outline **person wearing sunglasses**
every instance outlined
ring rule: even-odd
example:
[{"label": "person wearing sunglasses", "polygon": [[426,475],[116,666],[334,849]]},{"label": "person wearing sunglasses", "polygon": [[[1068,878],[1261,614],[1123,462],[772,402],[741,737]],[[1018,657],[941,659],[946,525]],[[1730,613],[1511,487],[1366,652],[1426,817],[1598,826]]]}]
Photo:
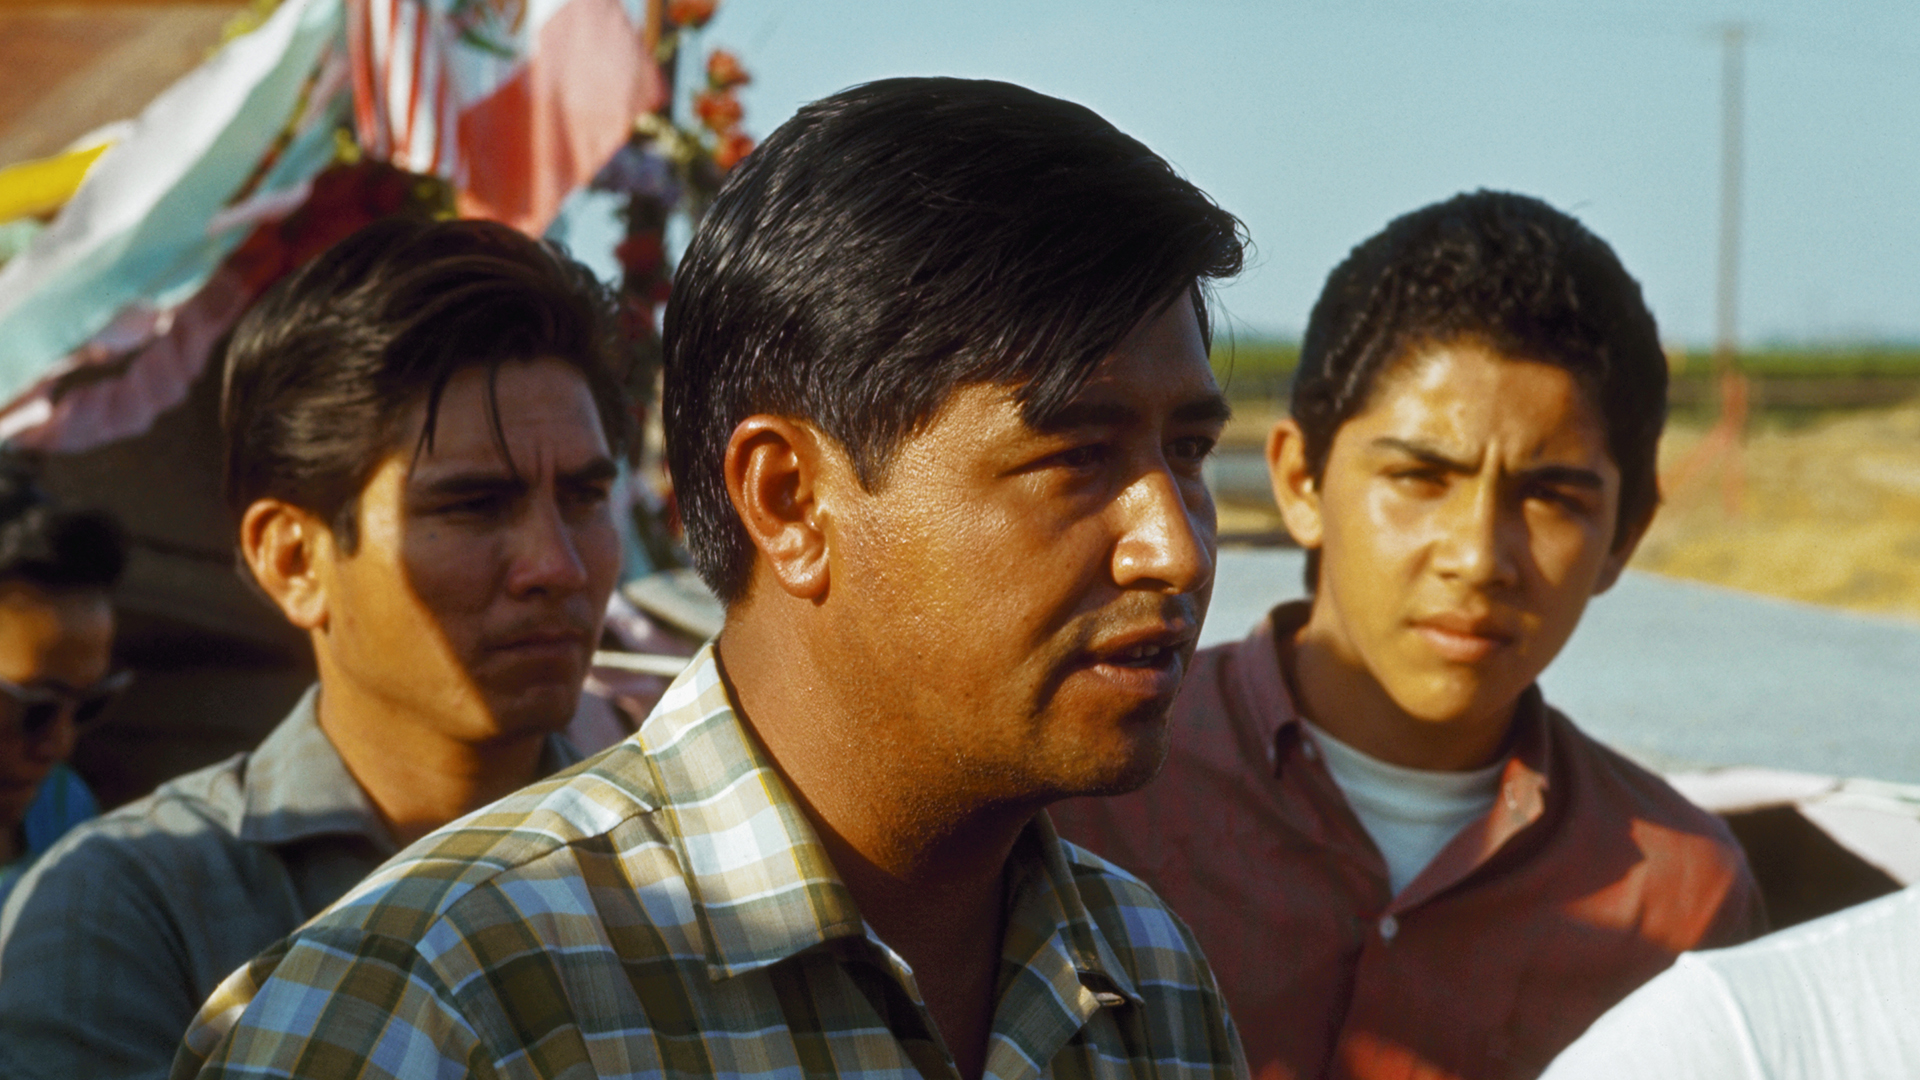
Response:
[{"label": "person wearing sunglasses", "polygon": [[29,865],[72,827],[98,814],[95,802],[84,782],[65,764],[80,730],[96,718],[129,680],[129,672],[110,672],[114,623],[110,592],[125,564],[125,549],[118,526],[103,514],[62,511],[37,487],[29,470],[16,459],[0,460],[0,903],[4,901]]}]

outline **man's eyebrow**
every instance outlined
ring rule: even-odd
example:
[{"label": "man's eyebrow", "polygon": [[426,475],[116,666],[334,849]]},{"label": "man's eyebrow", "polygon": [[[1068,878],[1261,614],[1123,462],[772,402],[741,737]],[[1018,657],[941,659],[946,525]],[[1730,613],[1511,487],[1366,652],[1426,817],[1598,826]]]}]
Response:
[{"label": "man's eyebrow", "polygon": [[1573,487],[1595,490],[1603,490],[1605,485],[1603,477],[1595,471],[1575,466],[1548,465],[1524,471],[1522,475],[1533,482],[1565,487]]},{"label": "man's eyebrow", "polygon": [[1432,466],[1459,473],[1472,473],[1478,470],[1472,464],[1451,458],[1433,446],[1389,436],[1375,438],[1370,445],[1374,449],[1400,453]]},{"label": "man's eyebrow", "polygon": [[[1471,464],[1453,459],[1437,449],[1423,444],[1393,437],[1380,437],[1372,441],[1373,448],[1398,452],[1414,458],[1424,463],[1450,472],[1470,474],[1478,470]],[[1520,475],[1525,479],[1538,483],[1601,490],[1605,485],[1603,477],[1596,471],[1582,467],[1566,465],[1545,465],[1521,471]]]},{"label": "man's eyebrow", "polygon": [[[1036,426],[1037,431],[1052,433],[1090,427],[1123,427],[1139,422],[1141,412],[1131,405],[1119,402],[1092,401],[1071,403],[1044,417]],[[1177,424],[1216,422],[1224,423],[1231,415],[1231,407],[1222,395],[1216,393],[1177,405],[1170,414],[1170,421]]]},{"label": "man's eyebrow", "polygon": [[[419,494],[437,498],[456,498],[521,494],[531,487],[528,481],[514,472],[503,471],[466,471],[428,480],[419,487]],[[559,486],[592,485],[609,482],[617,477],[618,467],[612,459],[602,455],[577,468],[557,475],[554,479]]]},{"label": "man's eyebrow", "polygon": [[1231,419],[1233,409],[1224,396],[1217,392],[1207,397],[1194,400],[1176,407],[1171,414],[1172,421],[1179,424],[1214,423],[1224,423]]},{"label": "man's eyebrow", "polygon": [[1047,433],[1053,433],[1088,427],[1116,427],[1129,425],[1139,419],[1139,411],[1124,403],[1092,401],[1069,403],[1041,418],[1035,426],[1036,430]]},{"label": "man's eyebrow", "polygon": [[471,471],[455,473],[425,481],[418,489],[419,494],[432,497],[452,498],[521,493],[531,487],[525,479],[510,471]]},{"label": "man's eyebrow", "polygon": [[603,455],[594,459],[577,469],[560,474],[556,479],[561,485],[586,485],[610,482],[618,477],[618,466],[611,458]]}]

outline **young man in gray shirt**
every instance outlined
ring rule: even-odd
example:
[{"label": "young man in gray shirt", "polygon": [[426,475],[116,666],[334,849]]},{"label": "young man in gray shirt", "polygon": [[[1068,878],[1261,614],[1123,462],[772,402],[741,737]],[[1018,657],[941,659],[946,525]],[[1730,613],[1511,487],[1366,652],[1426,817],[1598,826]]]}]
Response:
[{"label": "young man in gray shirt", "polygon": [[497,224],[389,219],[358,232],[277,287],[240,322],[226,356],[223,410],[227,499],[239,522],[239,551],[256,584],[313,643],[320,681],[255,751],[188,775],[66,837],[23,881],[0,919],[0,1075],[20,1078],[163,1077],[197,1007],[226,974],[324,909],[408,841],[578,759],[558,733],[572,717],[618,567],[618,546],[607,498],[629,417],[615,368],[610,301],[589,273],[548,247]]}]

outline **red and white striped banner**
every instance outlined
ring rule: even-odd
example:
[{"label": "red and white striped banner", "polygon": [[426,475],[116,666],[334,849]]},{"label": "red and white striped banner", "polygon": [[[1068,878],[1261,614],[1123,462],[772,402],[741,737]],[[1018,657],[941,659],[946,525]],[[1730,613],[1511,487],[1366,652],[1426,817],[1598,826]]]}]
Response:
[{"label": "red and white striped banner", "polygon": [[644,53],[639,30],[621,0],[351,0],[348,30],[358,138],[364,151],[411,171],[444,177],[456,186],[463,214],[498,219],[535,234],[545,230],[568,192],[586,182],[629,136],[635,118],[664,101],[665,86],[657,66]]}]

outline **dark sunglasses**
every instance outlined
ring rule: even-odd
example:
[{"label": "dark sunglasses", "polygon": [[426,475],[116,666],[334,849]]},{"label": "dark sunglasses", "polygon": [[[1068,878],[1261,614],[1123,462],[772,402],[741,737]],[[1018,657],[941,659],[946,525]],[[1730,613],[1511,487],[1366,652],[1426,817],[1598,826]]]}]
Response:
[{"label": "dark sunglasses", "polygon": [[45,687],[24,687],[0,677],[0,694],[10,698],[17,706],[17,723],[20,733],[29,740],[37,739],[51,729],[66,710],[71,709],[75,726],[83,726],[98,717],[119,693],[132,683],[133,672],[124,670],[109,675],[89,687],[74,690]]}]

